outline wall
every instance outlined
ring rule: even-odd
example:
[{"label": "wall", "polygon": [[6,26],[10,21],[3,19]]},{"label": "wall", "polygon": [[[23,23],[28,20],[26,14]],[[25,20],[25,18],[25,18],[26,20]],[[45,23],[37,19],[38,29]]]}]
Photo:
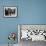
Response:
[{"label": "wall", "polygon": [[[20,24],[46,24],[46,0],[0,0],[0,45],[2,43],[3,44],[7,44],[8,42],[7,35],[8,37],[9,32],[10,32],[13,31],[11,32],[16,32],[17,35],[18,30],[17,29],[17,25]],[[15,18],[5,18],[3,17],[3,13],[4,11],[3,10],[4,6],[16,6],[18,9],[18,16]],[[16,42],[17,44],[17,40],[16,38]]]},{"label": "wall", "polygon": [[[4,10],[3,12],[5,6],[16,6],[18,9],[17,5],[18,6],[17,2],[18,4],[18,0],[13,0],[15,1],[11,0],[0,0],[0,44],[7,44],[9,42],[8,38],[8,34],[11,32],[16,32],[16,36],[18,34],[17,31],[18,33],[17,28],[17,18],[5,18],[3,14],[4,14]],[[17,39],[19,38],[17,38],[15,42],[18,43]]]}]

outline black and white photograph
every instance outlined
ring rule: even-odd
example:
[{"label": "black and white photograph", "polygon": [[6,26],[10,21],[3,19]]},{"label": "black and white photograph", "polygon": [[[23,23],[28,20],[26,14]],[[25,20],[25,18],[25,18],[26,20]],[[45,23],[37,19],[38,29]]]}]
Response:
[{"label": "black and white photograph", "polygon": [[[20,40],[25,40],[38,41],[46,41],[46,25],[19,25],[20,31],[19,29],[20,33]],[[19,33],[19,32],[18,31],[18,33]]]},{"label": "black and white photograph", "polygon": [[[33,44],[33,46],[34,46],[35,43],[36,45],[35,46],[38,44],[39,45],[43,44],[44,41],[46,44],[46,25],[41,25],[37,24],[39,25],[35,24],[37,25],[31,24],[19,24],[18,27],[18,41],[20,44],[18,45],[23,46],[31,46]],[[42,42],[42,43],[41,44],[41,42]],[[46,46],[46,45],[45,44],[45,46]]]},{"label": "black and white photograph", "polygon": [[17,7],[4,7],[4,17],[16,17],[17,15]]}]

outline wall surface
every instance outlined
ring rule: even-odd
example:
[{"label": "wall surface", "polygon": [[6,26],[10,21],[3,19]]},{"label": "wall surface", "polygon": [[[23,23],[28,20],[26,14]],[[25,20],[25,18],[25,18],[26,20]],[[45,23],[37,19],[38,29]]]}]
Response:
[{"label": "wall surface", "polygon": [[[0,0],[0,44],[7,44],[9,42],[8,38],[8,34],[11,32],[16,32],[16,36],[18,34],[17,31],[18,33],[17,28],[17,20],[19,19],[15,18],[5,18],[3,14],[4,14],[4,7],[7,6],[16,6],[18,9],[17,5],[18,6],[17,2],[18,4],[18,0]],[[15,42],[18,43],[17,39],[18,39],[17,37]]]},{"label": "wall surface", "polygon": [[[0,44],[7,44],[8,42],[7,35],[8,37],[9,32],[16,32],[17,35],[18,30],[17,29],[17,25],[20,24],[46,24],[46,0],[0,0]],[[18,16],[15,18],[4,18],[3,13],[5,12],[3,11],[4,9],[3,10],[4,6],[16,6],[18,9]],[[18,42],[16,38],[16,44]]]}]

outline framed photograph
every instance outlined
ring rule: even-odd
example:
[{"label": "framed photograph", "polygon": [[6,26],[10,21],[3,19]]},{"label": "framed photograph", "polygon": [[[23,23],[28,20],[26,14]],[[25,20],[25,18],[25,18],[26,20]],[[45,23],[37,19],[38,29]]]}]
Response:
[{"label": "framed photograph", "polygon": [[27,40],[36,41],[46,41],[46,25],[42,24],[44,25],[40,24],[42,25],[37,24],[33,25],[35,24],[19,24],[18,27],[18,40],[19,42],[23,40]]},{"label": "framed photograph", "polygon": [[4,17],[16,17],[17,15],[17,7],[4,7]]}]

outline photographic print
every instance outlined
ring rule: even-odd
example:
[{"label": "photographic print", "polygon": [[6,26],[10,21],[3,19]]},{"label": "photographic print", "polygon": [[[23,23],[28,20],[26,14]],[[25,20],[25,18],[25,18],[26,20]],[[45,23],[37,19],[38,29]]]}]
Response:
[{"label": "photographic print", "polygon": [[15,7],[4,7],[4,17],[16,17],[17,15],[17,8]]},{"label": "photographic print", "polygon": [[[23,24],[18,26],[18,31],[21,31],[17,33],[20,33],[20,37],[19,38],[21,42],[21,40],[25,40],[38,41],[46,41],[46,25],[29,25],[25,24],[24,26]],[[20,28],[20,29],[19,30],[19,28]]]}]

